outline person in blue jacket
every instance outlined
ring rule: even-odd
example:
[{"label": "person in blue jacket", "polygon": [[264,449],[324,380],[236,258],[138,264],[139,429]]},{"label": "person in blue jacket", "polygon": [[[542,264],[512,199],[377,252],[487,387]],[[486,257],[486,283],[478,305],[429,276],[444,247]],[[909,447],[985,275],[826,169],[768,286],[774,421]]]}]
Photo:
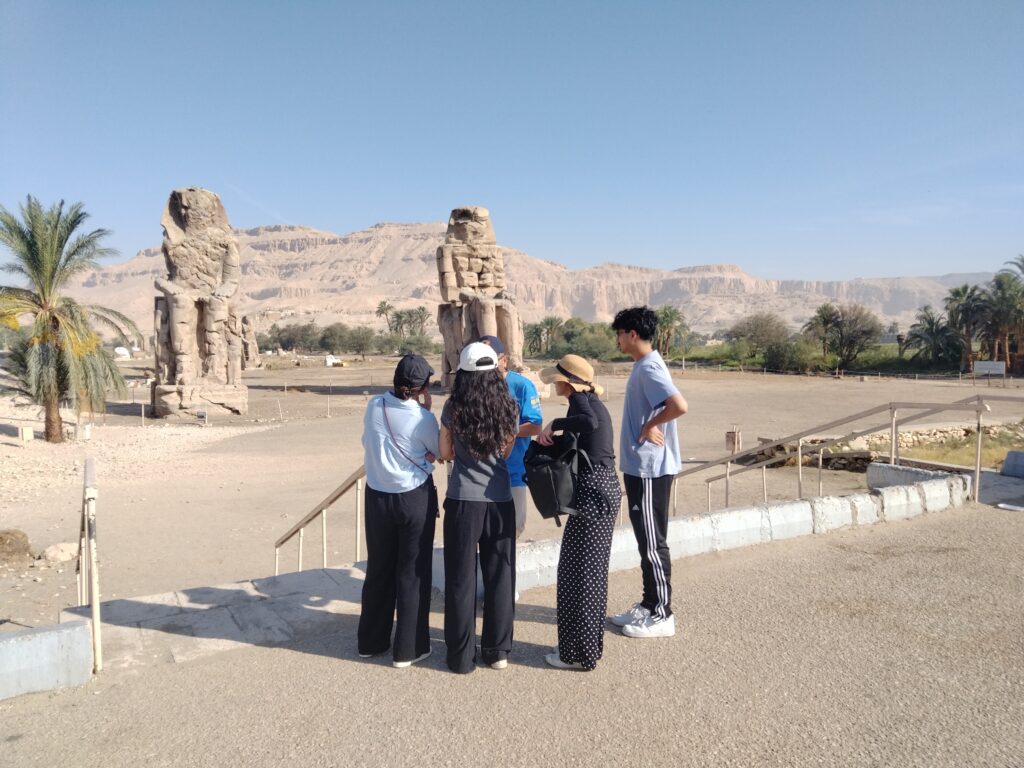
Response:
[{"label": "person in blue jacket", "polygon": [[516,538],[520,537],[525,527],[528,493],[525,475],[524,455],[533,436],[540,434],[543,421],[539,396],[535,385],[526,377],[517,372],[508,370],[508,358],[503,344],[496,336],[486,335],[480,337],[479,341],[492,347],[498,353],[498,369],[504,376],[510,392],[519,409],[519,428],[516,441],[511,454],[506,460],[511,482],[513,499],[515,506],[515,516]]}]

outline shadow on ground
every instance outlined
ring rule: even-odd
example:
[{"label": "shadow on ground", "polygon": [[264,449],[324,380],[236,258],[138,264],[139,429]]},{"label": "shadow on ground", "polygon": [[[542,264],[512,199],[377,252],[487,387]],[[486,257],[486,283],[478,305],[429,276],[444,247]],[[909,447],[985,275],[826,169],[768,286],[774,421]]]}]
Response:
[{"label": "shadow on ground", "polygon": [[[120,669],[174,662],[181,663],[249,645],[285,647],[296,651],[361,663],[390,664],[391,656],[387,653],[366,660],[357,656],[356,640],[363,572],[352,567],[310,570],[214,587],[201,587],[147,597],[109,601],[101,605],[104,663],[107,668]],[[516,642],[509,662],[514,665],[543,666],[543,655],[551,650],[548,646]],[[555,610],[544,606],[518,605],[516,620],[555,625]],[[432,658],[420,665],[445,672],[443,633],[439,627],[431,628]],[[437,592],[431,606],[435,625],[440,624],[444,601]],[[88,618],[90,609],[86,606],[65,611],[65,619]]]}]

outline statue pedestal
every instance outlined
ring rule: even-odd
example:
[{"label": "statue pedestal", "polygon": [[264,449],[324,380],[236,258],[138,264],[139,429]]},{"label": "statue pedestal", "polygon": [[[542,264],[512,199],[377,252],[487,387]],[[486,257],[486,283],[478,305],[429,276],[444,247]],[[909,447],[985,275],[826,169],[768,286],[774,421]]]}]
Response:
[{"label": "statue pedestal", "polygon": [[155,416],[162,417],[181,415],[195,416],[200,413],[245,415],[248,409],[248,396],[247,387],[243,385],[216,384],[200,382],[195,384],[185,385],[154,385],[152,401]]}]

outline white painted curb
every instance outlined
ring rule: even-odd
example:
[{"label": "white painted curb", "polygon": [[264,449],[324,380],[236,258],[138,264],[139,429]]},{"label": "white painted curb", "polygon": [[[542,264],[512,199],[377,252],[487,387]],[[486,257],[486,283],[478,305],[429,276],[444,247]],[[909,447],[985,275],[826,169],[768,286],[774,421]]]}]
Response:
[{"label": "white painted curb", "polygon": [[[824,534],[852,525],[870,525],[907,519],[926,513],[962,506],[969,497],[971,484],[970,476],[875,464],[868,466],[868,493],[780,502],[746,508],[727,509],[696,516],[670,519],[667,538],[674,560],[695,555],[816,534]],[[520,546],[517,551],[517,588],[521,590],[556,584],[560,540],[549,540]],[[616,529],[612,544],[609,571],[618,571],[637,568],[640,561],[634,535],[628,525]],[[434,554],[434,586],[443,591],[444,584],[442,552],[439,547]]]}]

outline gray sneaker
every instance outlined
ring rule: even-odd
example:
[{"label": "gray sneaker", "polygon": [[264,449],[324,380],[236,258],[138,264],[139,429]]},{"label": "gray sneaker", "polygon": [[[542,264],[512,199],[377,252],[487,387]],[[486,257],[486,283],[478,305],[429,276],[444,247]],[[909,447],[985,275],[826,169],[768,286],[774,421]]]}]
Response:
[{"label": "gray sneaker", "polygon": [[566,663],[561,660],[558,651],[544,655],[547,664],[557,669],[578,670],[583,670],[582,664],[578,662],[572,663]]},{"label": "gray sneaker", "polygon": [[675,626],[674,615],[661,619],[649,615],[642,620],[623,626],[622,631],[623,635],[634,638],[652,638],[671,637],[675,635]]},{"label": "gray sneaker", "polygon": [[651,615],[650,611],[638,602],[622,613],[609,617],[609,619],[615,626],[622,627],[639,621],[643,621]]}]

